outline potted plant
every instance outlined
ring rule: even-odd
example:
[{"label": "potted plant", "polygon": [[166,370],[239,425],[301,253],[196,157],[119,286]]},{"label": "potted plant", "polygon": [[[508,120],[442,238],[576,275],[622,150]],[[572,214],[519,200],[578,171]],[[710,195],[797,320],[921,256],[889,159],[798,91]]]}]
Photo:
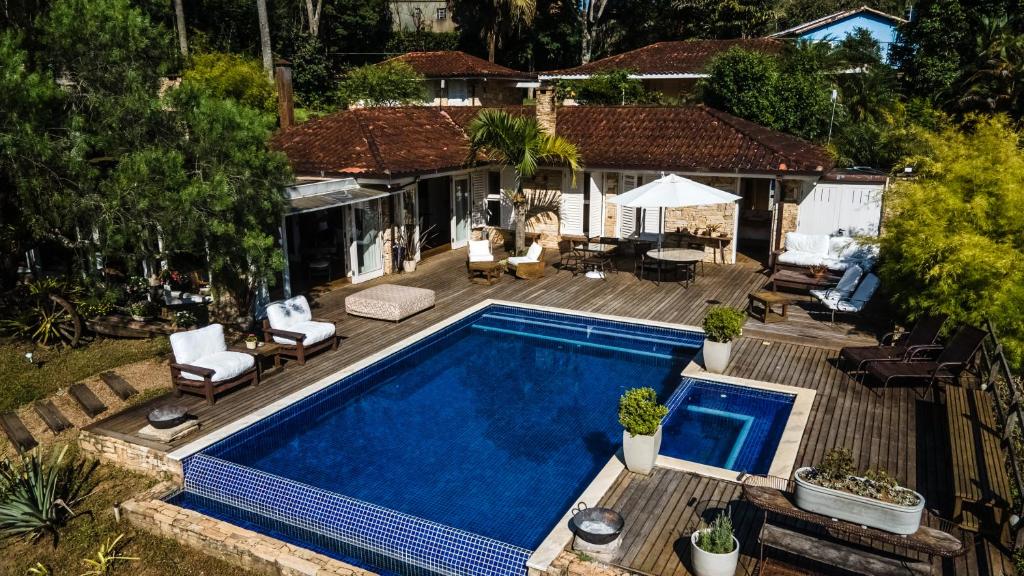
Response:
[{"label": "potted plant", "polygon": [[827,454],[819,465],[799,468],[795,475],[795,503],[799,508],[826,516],[903,535],[913,534],[919,528],[925,500],[919,493],[901,486],[886,472],[880,469],[868,470],[857,476],[850,451],[843,449],[834,449]]},{"label": "potted plant", "polygon": [[726,512],[722,510],[708,527],[695,531],[691,536],[691,558],[694,572],[698,576],[733,576],[736,571],[739,555],[739,543],[733,532],[733,528],[730,517]]},{"label": "potted plant", "polygon": [[404,272],[410,273],[415,271],[417,266],[417,257],[419,256],[422,245],[422,239],[429,237],[435,226],[430,226],[424,229],[421,225],[419,234],[415,233],[416,224],[410,220],[404,227],[398,229],[395,238],[396,250],[402,257],[402,267]]},{"label": "potted plant", "polygon": [[703,347],[703,355],[705,368],[711,372],[721,373],[725,371],[730,359],[733,341],[741,335],[746,316],[744,312],[738,309],[725,306],[714,306],[709,309],[703,321],[705,336]]},{"label": "potted plant", "polygon": [[153,315],[153,307],[151,303],[147,301],[138,301],[130,304],[128,307],[128,312],[133,320],[141,322],[151,319]]},{"label": "potted plant", "polygon": [[709,224],[706,229],[707,236],[712,237],[716,236],[722,228],[721,224]]},{"label": "potted plant", "polygon": [[630,471],[642,474],[649,474],[653,468],[657,456],[659,452],[662,438],[662,420],[668,411],[667,407],[658,403],[655,391],[649,387],[629,389],[621,397],[619,403],[619,421],[623,428],[623,449],[626,466]]},{"label": "potted plant", "polygon": [[807,268],[807,275],[813,278],[823,278],[828,272],[828,267],[817,263],[816,265],[812,265]]},{"label": "potted plant", "polygon": [[257,337],[253,334],[248,334],[245,339],[245,345],[247,349],[253,350],[257,349],[258,341]]}]

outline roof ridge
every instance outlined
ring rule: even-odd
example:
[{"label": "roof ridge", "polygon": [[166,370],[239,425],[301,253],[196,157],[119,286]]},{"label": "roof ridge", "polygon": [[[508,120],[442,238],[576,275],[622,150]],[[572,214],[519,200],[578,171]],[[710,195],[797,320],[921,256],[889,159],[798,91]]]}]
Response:
[{"label": "roof ridge", "polygon": [[377,165],[377,169],[382,173],[390,174],[390,169],[386,166],[382,155],[374,137],[363,121],[363,112],[367,109],[363,108],[351,110],[364,140],[367,144],[368,149],[373,157]]},{"label": "roof ridge", "polygon": [[[777,133],[803,142],[808,142],[803,139],[781,131],[768,128],[720,110],[699,103],[697,106],[713,117],[727,124],[742,135],[755,141],[766,148],[788,160],[792,160],[792,155],[780,147],[766,141],[753,131],[744,128],[741,124],[745,123],[758,128],[766,130],[770,130]],[[733,120],[740,121],[738,123]]]}]

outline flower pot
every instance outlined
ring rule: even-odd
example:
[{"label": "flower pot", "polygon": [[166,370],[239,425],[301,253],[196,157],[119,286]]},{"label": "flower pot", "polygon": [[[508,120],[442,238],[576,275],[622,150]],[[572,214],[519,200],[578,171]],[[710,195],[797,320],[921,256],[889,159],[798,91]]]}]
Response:
[{"label": "flower pot", "polygon": [[889,503],[843,491],[822,487],[803,480],[800,476],[812,469],[805,467],[797,470],[795,477],[796,488],[794,498],[796,506],[807,511],[865,526],[903,535],[913,534],[919,528],[925,501],[921,495],[915,492],[918,498],[918,504],[910,506]]},{"label": "flower pot", "polygon": [[713,553],[702,550],[697,544],[698,535],[708,529],[702,529],[694,532],[691,536],[691,558],[693,570],[696,576],[733,576],[737,569],[739,553],[739,541],[733,536],[734,547],[731,552],[720,554]]},{"label": "flower pot", "polygon": [[151,318],[150,317],[141,315],[137,315],[133,314],[131,316],[132,320],[139,322],[143,322],[147,321]]},{"label": "flower pot", "polygon": [[623,450],[626,467],[633,472],[648,475],[653,468],[660,449],[662,438],[662,426],[659,426],[654,435],[641,435],[633,436],[627,431],[623,430]]},{"label": "flower pot", "polygon": [[730,360],[733,341],[721,343],[705,340],[703,346],[703,354],[705,369],[710,372],[723,373],[726,369]]},{"label": "flower pot", "polygon": [[246,348],[251,350],[255,350],[257,347],[258,341],[246,341],[245,344]]},{"label": "flower pot", "polygon": [[409,273],[414,272],[417,266],[417,262],[414,260],[403,260],[402,264],[404,272]]}]

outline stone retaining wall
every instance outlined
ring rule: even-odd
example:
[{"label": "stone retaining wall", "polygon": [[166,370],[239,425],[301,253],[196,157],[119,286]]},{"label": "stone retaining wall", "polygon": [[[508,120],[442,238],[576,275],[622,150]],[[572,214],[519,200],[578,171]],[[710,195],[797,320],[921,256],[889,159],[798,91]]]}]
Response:
[{"label": "stone retaining wall", "polygon": [[165,474],[169,474],[175,478],[183,481],[183,473],[180,462],[169,459],[164,452],[109,436],[96,434],[86,430],[81,430],[78,437],[78,444],[82,451],[102,461],[109,462],[120,467],[152,476],[160,477]]},{"label": "stone retaining wall", "polygon": [[371,576],[375,574],[303,548],[165,502],[161,499],[174,490],[176,483],[164,482],[121,506],[122,514],[135,526],[148,532],[186,544],[212,556],[252,571],[273,576]]},{"label": "stone retaining wall", "polygon": [[552,563],[545,572],[541,572],[532,568],[529,571],[529,576],[632,576],[632,572],[587,559],[569,551],[563,551]]}]

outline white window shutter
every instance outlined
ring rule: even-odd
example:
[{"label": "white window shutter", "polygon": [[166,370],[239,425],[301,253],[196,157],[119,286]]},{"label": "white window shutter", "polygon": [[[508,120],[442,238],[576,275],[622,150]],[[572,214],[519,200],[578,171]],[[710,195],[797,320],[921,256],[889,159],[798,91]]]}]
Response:
[{"label": "white window shutter", "polygon": [[[633,234],[636,229],[636,209],[627,207],[618,206],[619,230],[619,237],[627,237]],[[625,174],[622,178],[622,185],[620,193],[628,192],[636,188],[637,179],[635,175],[631,174]]]},{"label": "white window shutter", "polygon": [[591,180],[590,187],[590,212],[587,216],[589,219],[589,228],[591,236],[604,236],[603,209],[604,198],[603,189],[604,179],[602,173],[595,173],[590,176]]},{"label": "white window shutter", "polygon": [[646,208],[644,212],[643,231],[647,233],[652,233],[657,234],[659,231],[659,219],[661,212],[658,208]]},{"label": "white window shutter", "polygon": [[471,173],[471,227],[482,227],[486,225],[487,196],[488,174],[485,170]]},{"label": "white window shutter", "polygon": [[582,189],[582,174],[577,174],[574,184],[571,174],[566,172],[564,176],[564,183],[561,195],[560,223],[561,234],[574,235],[583,235],[584,200]]}]

